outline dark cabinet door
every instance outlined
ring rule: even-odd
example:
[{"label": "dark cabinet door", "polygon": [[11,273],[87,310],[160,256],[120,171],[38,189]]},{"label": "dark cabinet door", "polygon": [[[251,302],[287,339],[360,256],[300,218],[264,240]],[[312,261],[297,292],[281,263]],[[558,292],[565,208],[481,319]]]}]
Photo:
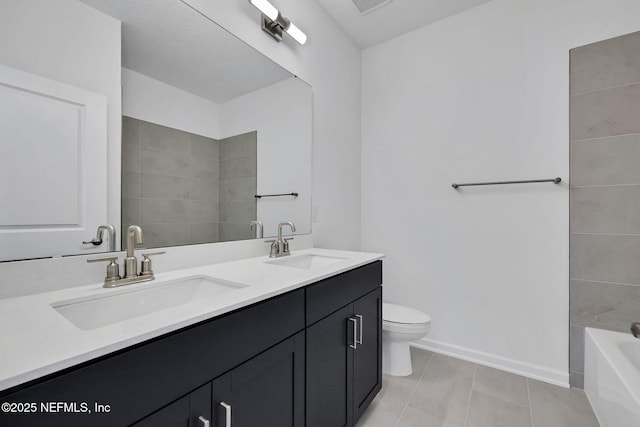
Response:
[{"label": "dark cabinet door", "polygon": [[382,380],[382,291],[381,287],[376,290],[355,301],[353,307],[354,316],[358,319],[358,342],[357,347],[354,351],[353,381],[354,405],[354,423],[359,419],[381,388]]},{"label": "dark cabinet door", "polygon": [[133,425],[133,427],[204,427],[211,418],[211,383],[206,384],[188,395],[168,405],[156,412],[146,417]]},{"label": "dark cabinet door", "polygon": [[381,389],[382,367],[381,359],[382,355],[382,287],[378,288],[307,328],[307,427],[348,427],[354,425]]},{"label": "dark cabinet door", "polygon": [[305,343],[304,332],[301,332],[237,367],[212,382],[212,411],[213,419],[212,426],[221,427],[229,425],[236,427],[304,427],[305,377],[304,365]]},{"label": "dark cabinet door", "polygon": [[353,326],[356,324],[348,319],[353,319],[353,305],[348,305],[307,328],[307,402],[306,409],[307,427],[343,427],[352,425],[353,415],[353,391],[351,377],[351,369],[353,362],[353,350],[348,346],[354,344]]}]

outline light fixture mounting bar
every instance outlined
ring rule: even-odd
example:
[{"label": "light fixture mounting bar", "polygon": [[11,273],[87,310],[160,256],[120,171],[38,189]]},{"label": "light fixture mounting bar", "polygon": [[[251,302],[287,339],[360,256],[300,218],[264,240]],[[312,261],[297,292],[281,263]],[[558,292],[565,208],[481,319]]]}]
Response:
[{"label": "light fixture mounting bar", "polygon": [[278,24],[277,22],[270,19],[266,15],[262,14],[262,29],[276,40],[279,42],[282,41],[283,35],[283,27]]},{"label": "light fixture mounting bar", "polygon": [[303,32],[288,19],[281,14],[279,10],[272,5],[268,0],[248,0],[251,4],[261,11],[261,23],[262,29],[279,42],[283,40],[283,32],[287,32],[292,38],[302,45],[306,43],[307,37]]}]

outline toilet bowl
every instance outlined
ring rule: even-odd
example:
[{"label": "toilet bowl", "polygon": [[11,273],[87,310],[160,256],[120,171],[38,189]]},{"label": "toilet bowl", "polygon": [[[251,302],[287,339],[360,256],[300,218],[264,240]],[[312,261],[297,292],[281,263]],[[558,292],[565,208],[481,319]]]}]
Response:
[{"label": "toilet bowl", "polygon": [[409,347],[409,342],[422,338],[429,332],[431,324],[431,320],[428,315],[418,310],[404,306],[388,303],[383,303],[382,313],[383,323],[383,372],[390,375],[397,376],[407,376],[412,374],[412,366]]}]

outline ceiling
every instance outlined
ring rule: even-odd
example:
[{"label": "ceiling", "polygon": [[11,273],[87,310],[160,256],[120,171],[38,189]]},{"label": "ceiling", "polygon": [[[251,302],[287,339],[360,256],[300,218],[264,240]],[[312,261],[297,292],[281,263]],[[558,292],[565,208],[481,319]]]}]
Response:
[{"label": "ceiling", "polygon": [[187,5],[178,0],[79,0],[84,3],[113,17],[122,22],[122,66],[217,103],[221,103],[293,76],[290,73]]},{"label": "ceiling", "polygon": [[362,15],[352,0],[317,0],[357,45],[363,49],[432,23],[490,1],[491,0],[390,0]]}]

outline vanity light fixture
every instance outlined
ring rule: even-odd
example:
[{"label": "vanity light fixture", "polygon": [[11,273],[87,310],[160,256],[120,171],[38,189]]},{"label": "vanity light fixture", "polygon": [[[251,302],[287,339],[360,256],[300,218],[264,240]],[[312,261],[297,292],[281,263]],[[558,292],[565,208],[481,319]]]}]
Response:
[{"label": "vanity light fixture", "polygon": [[262,29],[278,41],[282,41],[282,35],[283,31],[287,33],[295,40],[302,45],[306,44],[307,37],[303,32],[288,19],[281,14],[268,0],[249,0],[250,3],[262,12]]}]

